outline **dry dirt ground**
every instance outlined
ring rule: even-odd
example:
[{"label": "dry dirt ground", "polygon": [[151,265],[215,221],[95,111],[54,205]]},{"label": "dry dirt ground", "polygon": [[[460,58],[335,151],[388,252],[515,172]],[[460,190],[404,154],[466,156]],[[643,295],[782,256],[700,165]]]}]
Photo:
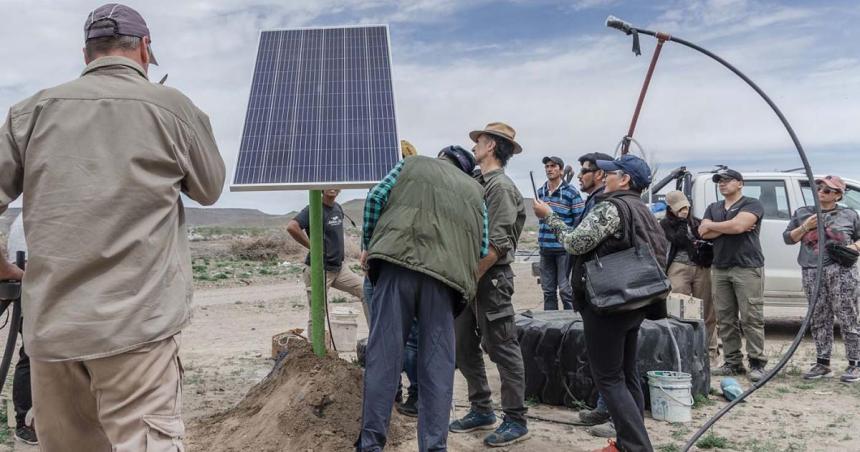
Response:
[{"label": "dry dirt ground", "polygon": [[[292,275],[286,280],[257,282],[241,287],[211,287],[198,289],[195,296],[196,305],[194,323],[183,333],[181,357],[186,370],[184,382],[184,417],[189,422],[221,412],[238,403],[252,386],[259,382],[272,368],[271,339],[274,334],[306,325],[307,313],[304,288],[298,276]],[[714,434],[728,441],[726,450],[779,451],[825,450],[860,451],[860,384],[846,385],[834,379],[809,383],[802,380],[799,375],[815,359],[811,340],[807,338],[787,369],[772,382],[734,410],[715,427]],[[583,428],[553,422],[532,420],[530,424],[531,438],[501,451],[590,450],[603,446],[606,441],[589,436]],[[677,450],[694,430],[725,404],[720,397],[711,396],[712,403],[693,410],[693,422],[686,424],[670,424],[647,419],[646,424],[656,451]],[[799,324],[797,318],[803,311],[769,310],[768,315],[768,352],[774,361],[786,348]],[[541,292],[527,265],[518,264],[514,302],[517,310],[538,309],[542,304]],[[481,444],[482,434],[450,434],[448,447],[453,451],[484,450]],[[529,413],[562,421],[574,419],[576,412],[570,409],[545,406],[532,406]],[[459,405],[467,404],[465,381],[458,373],[455,380],[455,402]],[[840,370],[845,366],[844,351],[840,340],[834,352],[834,367]],[[486,361],[494,394],[498,394],[498,374],[493,363]],[[412,439],[391,451],[417,451],[417,443],[412,432]],[[6,443],[0,450],[32,451],[37,449]],[[359,318],[359,337],[366,335],[367,328]],[[466,409],[458,408],[457,416],[463,415]],[[711,386],[718,387],[718,381],[714,378]],[[748,385],[748,381],[741,377],[741,384]]]}]

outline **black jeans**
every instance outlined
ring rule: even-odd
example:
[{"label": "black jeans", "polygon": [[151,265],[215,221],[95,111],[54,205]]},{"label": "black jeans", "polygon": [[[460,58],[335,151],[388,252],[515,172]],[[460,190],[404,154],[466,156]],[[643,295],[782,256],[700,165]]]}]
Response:
[{"label": "black jeans", "polygon": [[653,451],[644,423],[644,398],[637,363],[638,332],[646,314],[642,310],[612,315],[598,315],[589,308],[585,308],[582,312],[586,344],[591,371],[599,392],[603,397],[608,408],[617,433],[617,442],[620,449],[626,452]]},{"label": "black jeans", "polygon": [[30,360],[24,349],[23,341],[19,351],[19,359],[16,365],[13,378],[12,397],[16,420],[16,428],[25,427],[25,416],[32,406],[32,399],[30,375]]}]

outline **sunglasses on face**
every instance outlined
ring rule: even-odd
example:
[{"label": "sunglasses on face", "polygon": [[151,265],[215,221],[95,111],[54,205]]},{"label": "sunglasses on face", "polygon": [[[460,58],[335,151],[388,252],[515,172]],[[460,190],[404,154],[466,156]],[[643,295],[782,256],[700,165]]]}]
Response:
[{"label": "sunglasses on face", "polygon": [[595,168],[581,168],[579,172],[579,175],[583,176],[587,174],[596,172],[599,169]]},{"label": "sunglasses on face", "polygon": [[818,191],[825,194],[841,194],[841,191],[833,189],[828,186],[823,185],[819,185],[817,188]]}]

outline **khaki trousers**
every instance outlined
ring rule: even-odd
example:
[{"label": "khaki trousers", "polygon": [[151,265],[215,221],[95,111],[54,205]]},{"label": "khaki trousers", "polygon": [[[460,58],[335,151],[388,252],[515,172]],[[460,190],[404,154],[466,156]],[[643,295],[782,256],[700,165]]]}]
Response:
[{"label": "khaki trousers", "polygon": [[83,361],[47,362],[31,359],[31,373],[36,429],[42,452],[86,451],[91,452],[172,452],[184,450],[182,439],[185,429],[181,416],[181,365],[178,357],[179,335],[119,355]]},{"label": "khaki trousers", "polygon": [[[326,288],[331,287],[346,292],[360,300],[363,312],[368,325],[370,324],[370,318],[367,303],[364,302],[364,279],[353,272],[349,269],[344,267],[339,271],[335,272],[331,271],[326,271]],[[312,298],[310,268],[306,267],[303,273],[303,279],[306,289],[308,304],[308,318],[307,337],[311,338],[312,314]],[[328,310],[328,300],[326,300],[326,310]]]},{"label": "khaki trousers", "polygon": [[746,352],[751,364],[765,365],[767,361],[764,351],[765,340],[763,304],[763,268],[750,268],[733,267],[726,269],[712,268],[712,292],[718,323],[720,339],[722,340],[725,362],[734,366],[743,365],[742,338],[746,339]]},{"label": "khaki trousers", "polygon": [[692,296],[702,300],[703,310],[703,318],[706,328],[708,349],[711,359],[715,359],[719,354],[718,349],[716,312],[712,301],[710,269],[703,267],[675,262],[669,266],[668,276],[672,285],[673,292]]}]

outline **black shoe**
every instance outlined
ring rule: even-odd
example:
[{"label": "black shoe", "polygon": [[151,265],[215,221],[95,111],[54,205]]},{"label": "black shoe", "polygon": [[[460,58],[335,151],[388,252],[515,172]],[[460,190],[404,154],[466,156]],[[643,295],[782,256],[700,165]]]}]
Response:
[{"label": "black shoe", "polygon": [[605,423],[609,420],[610,414],[606,411],[594,409],[592,410],[586,410],[580,411],[578,415],[580,420],[581,425],[591,426],[598,425]]},{"label": "black shoe", "polygon": [[404,403],[397,404],[396,408],[399,413],[405,416],[416,418],[418,417],[418,402],[417,395],[413,396],[410,395]]},{"label": "black shoe", "polygon": [[26,426],[16,428],[15,433],[15,439],[29,445],[38,445],[38,441],[37,436],[35,431],[32,427]]}]

